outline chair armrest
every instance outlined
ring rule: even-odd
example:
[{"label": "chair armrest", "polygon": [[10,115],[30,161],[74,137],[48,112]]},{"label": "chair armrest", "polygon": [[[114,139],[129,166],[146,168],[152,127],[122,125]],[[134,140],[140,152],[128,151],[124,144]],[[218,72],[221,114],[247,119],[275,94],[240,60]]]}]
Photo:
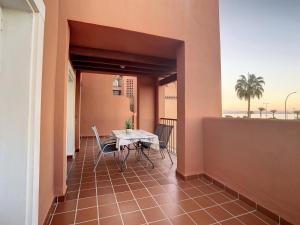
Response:
[{"label": "chair armrest", "polygon": [[102,142],[103,144],[116,143],[116,140],[115,139],[111,139],[109,140],[105,140]]},{"label": "chair armrest", "polygon": [[115,143],[104,143],[103,146],[102,151],[104,151],[106,147],[110,146],[114,146],[117,144]]}]

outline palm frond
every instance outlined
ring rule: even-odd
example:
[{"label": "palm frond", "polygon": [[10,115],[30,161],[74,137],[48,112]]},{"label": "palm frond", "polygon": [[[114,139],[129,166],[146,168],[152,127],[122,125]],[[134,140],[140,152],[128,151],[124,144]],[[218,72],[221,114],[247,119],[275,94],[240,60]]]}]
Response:
[{"label": "palm frond", "polygon": [[263,94],[264,90],[263,86],[265,83],[263,77],[259,76],[257,78],[255,74],[248,74],[247,77],[244,75],[240,75],[235,86],[235,90],[239,99],[243,99],[247,100],[248,99],[258,97],[256,98],[261,98]]}]

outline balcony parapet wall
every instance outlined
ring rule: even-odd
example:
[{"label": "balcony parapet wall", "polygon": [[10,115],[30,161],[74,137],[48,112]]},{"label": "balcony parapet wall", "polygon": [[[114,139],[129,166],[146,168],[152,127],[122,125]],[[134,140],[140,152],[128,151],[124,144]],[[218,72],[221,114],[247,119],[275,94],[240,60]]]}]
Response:
[{"label": "balcony parapet wall", "polygon": [[271,120],[257,119],[206,118],[205,117],[203,126],[204,140],[204,167],[205,173],[221,182],[227,186],[244,195],[280,216],[295,224],[300,224],[300,181],[299,177],[300,171],[300,121]]}]

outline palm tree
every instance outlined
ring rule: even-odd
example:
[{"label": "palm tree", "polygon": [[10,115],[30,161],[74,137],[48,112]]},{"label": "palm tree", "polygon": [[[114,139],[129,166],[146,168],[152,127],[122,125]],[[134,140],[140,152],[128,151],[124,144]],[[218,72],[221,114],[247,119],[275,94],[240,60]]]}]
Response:
[{"label": "palm tree", "polygon": [[258,109],[260,113],[260,118],[262,118],[262,112],[266,109],[263,107],[259,107]]},{"label": "palm tree", "polygon": [[273,114],[272,115],[273,119],[275,119],[275,113],[278,111],[274,109],[269,111]]},{"label": "palm tree", "polygon": [[254,74],[248,74],[248,76],[242,75],[240,77],[237,81],[237,83],[235,86],[235,90],[239,99],[243,99],[247,101],[248,103],[248,118],[250,118],[250,107],[251,97],[252,99],[256,97],[258,98],[258,99],[262,97],[264,91],[263,86],[265,83],[263,79],[263,77],[256,77],[256,75]]},{"label": "palm tree", "polygon": [[250,119],[253,113],[254,115],[254,111],[250,111],[250,117],[249,117]]},{"label": "palm tree", "polygon": [[295,110],[294,112],[296,115],[296,119],[298,120],[299,119],[300,111],[300,110]]}]

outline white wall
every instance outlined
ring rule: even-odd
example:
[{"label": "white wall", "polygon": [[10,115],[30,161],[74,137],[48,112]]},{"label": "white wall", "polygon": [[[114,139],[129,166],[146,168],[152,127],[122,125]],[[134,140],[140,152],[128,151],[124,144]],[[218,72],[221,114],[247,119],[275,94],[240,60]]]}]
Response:
[{"label": "white wall", "polygon": [[67,137],[66,146],[67,152],[67,156],[73,156],[75,152],[75,100],[76,82],[76,78],[73,70],[70,64],[69,65],[69,74],[67,90],[67,130],[66,139]]},{"label": "white wall", "polygon": [[[42,16],[38,13],[34,13],[30,10],[38,10],[38,6],[42,6],[41,2],[37,5],[34,4],[35,1],[30,1],[32,5],[23,11],[6,8],[2,8],[3,28],[1,31],[0,70],[0,197],[2,206],[0,208],[0,224],[10,225],[37,224],[38,212],[38,188],[39,166],[39,138],[40,116],[41,68],[44,22],[43,11]],[[9,2],[17,6],[21,1],[12,1]],[[0,0],[0,5],[6,6],[5,1]],[[22,4],[17,8],[22,8],[24,4]]]}]

